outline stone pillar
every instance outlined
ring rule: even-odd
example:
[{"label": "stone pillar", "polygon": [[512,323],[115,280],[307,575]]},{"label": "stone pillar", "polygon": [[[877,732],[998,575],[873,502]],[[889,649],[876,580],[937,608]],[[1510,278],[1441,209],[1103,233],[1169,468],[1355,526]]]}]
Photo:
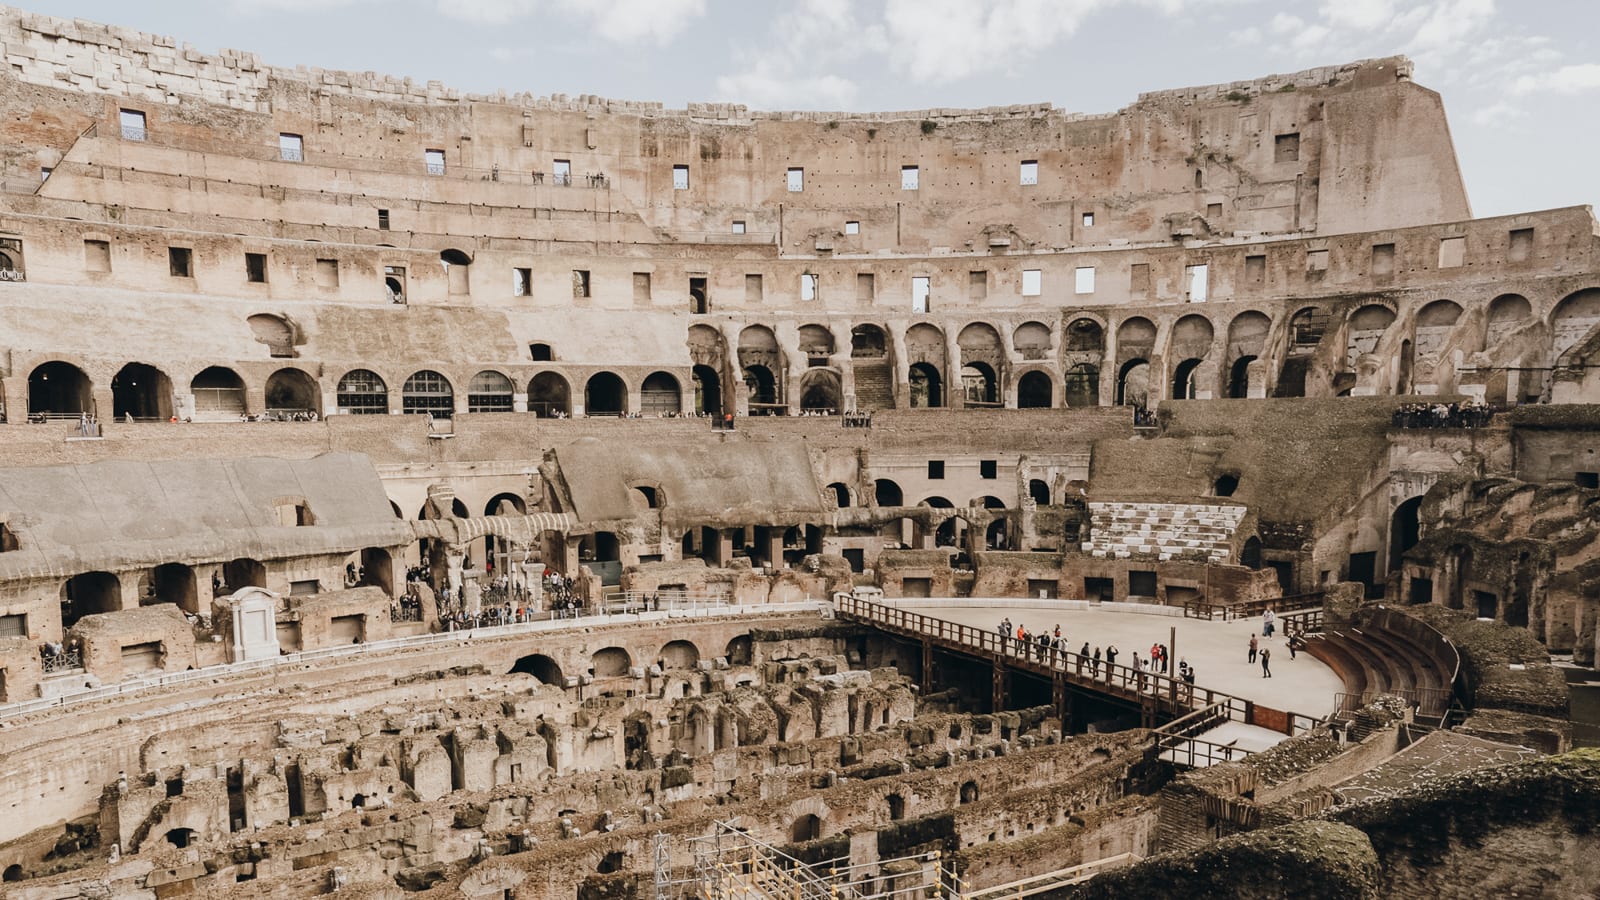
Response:
[{"label": "stone pillar", "polygon": [[773,526],[767,530],[767,545],[764,549],[770,566],[776,569],[784,568],[783,545],[784,528],[780,526]]},{"label": "stone pillar", "polygon": [[1359,582],[1339,582],[1326,587],[1324,602],[1324,614],[1325,626],[1348,625],[1354,612],[1365,602],[1365,585]]},{"label": "stone pillar", "polygon": [[528,410],[528,394],[524,391],[518,391],[513,392],[513,412],[526,413]]},{"label": "stone pillar", "polygon": [[961,350],[957,341],[957,336],[946,330],[944,334],[945,342],[945,361],[943,377],[944,383],[944,407],[960,409],[965,406],[961,375],[962,365]]},{"label": "stone pillar", "polygon": [[1099,406],[1116,406],[1116,390],[1119,372],[1116,332],[1109,322],[1104,334],[1104,355],[1101,362],[1100,373]]}]

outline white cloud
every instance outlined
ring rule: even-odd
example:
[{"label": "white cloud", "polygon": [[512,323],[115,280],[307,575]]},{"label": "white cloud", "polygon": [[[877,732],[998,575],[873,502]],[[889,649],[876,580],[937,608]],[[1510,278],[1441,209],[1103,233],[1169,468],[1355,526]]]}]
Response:
[{"label": "white cloud", "polygon": [[1525,117],[1526,113],[1523,109],[1509,102],[1501,101],[1479,109],[1473,112],[1469,118],[1474,125],[1489,128],[1507,125],[1516,120]]},{"label": "white cloud", "polygon": [[753,70],[717,77],[716,92],[720,98],[762,109],[797,109],[848,110],[855,107],[860,87],[849,79],[835,75],[804,77],[780,76],[765,70]]},{"label": "white cloud", "polygon": [[1552,70],[1518,77],[1511,90],[1516,94],[1551,93],[1571,95],[1600,89],[1600,64],[1587,63],[1562,66]]},{"label": "white cloud", "polygon": [[761,108],[847,110],[855,108],[859,91],[858,83],[837,71],[862,59],[884,54],[888,48],[883,24],[859,18],[854,0],[800,0],[772,20],[772,44],[741,49],[734,54],[733,63],[737,70],[716,78],[717,98]]},{"label": "white cloud", "polygon": [[1388,24],[1396,15],[1395,0],[1322,0],[1321,14],[1331,28],[1349,28],[1357,30],[1370,31]]},{"label": "white cloud", "polygon": [[[706,15],[706,0],[436,0],[437,10],[444,15],[482,25],[504,25],[535,16],[557,17],[582,23],[602,38],[621,44],[651,43],[663,46],[676,38],[692,21]],[[269,0],[269,2],[301,2],[301,0]]]}]

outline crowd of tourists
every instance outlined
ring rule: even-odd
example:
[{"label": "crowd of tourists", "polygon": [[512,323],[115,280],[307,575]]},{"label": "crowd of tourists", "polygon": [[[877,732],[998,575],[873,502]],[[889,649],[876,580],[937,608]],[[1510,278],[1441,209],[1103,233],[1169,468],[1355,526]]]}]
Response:
[{"label": "crowd of tourists", "polygon": [[1122,651],[1112,642],[1103,647],[1093,646],[1087,640],[1075,651],[1057,623],[1051,631],[1030,631],[1023,623],[1013,624],[1007,616],[997,626],[997,632],[1003,645],[1017,655],[1048,661],[1058,661],[1060,666],[1112,685],[1118,684],[1134,687],[1138,692],[1161,691],[1160,680],[1151,676],[1175,674],[1177,681],[1190,689],[1195,683],[1196,669],[1183,658],[1179,659],[1174,671],[1170,657],[1170,647],[1159,641],[1154,642],[1143,659],[1137,650],[1131,654],[1131,661],[1119,668],[1117,661]]},{"label": "crowd of tourists", "polygon": [[1417,402],[1404,404],[1394,410],[1392,417],[1392,426],[1401,428],[1475,428],[1488,426],[1494,411],[1486,405],[1474,400],[1447,403]]}]

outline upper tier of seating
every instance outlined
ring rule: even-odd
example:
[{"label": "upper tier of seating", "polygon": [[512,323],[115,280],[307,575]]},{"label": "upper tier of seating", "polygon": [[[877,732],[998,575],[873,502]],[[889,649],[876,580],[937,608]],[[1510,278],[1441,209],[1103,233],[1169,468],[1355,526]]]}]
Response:
[{"label": "upper tier of seating", "polygon": [[1225,563],[1231,561],[1233,536],[1246,511],[1243,506],[1170,503],[1090,502],[1091,526],[1090,539],[1080,546],[1094,557],[1123,559],[1141,557],[1163,560],[1199,555],[1209,562]]}]

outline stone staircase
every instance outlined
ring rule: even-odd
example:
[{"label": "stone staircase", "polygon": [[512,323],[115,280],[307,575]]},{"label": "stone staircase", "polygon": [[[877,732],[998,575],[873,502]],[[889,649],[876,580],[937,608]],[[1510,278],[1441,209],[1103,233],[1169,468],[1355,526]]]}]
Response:
[{"label": "stone staircase", "polygon": [[1090,502],[1090,538],[1079,546],[1093,557],[1114,559],[1151,558],[1159,560],[1203,556],[1207,561],[1221,563],[1232,561],[1231,540],[1246,511],[1245,507],[1197,504],[1108,502]]},{"label": "stone staircase", "polygon": [[888,359],[861,359],[851,361],[855,379],[855,396],[856,408],[861,411],[872,411],[893,408],[893,381],[891,368]]}]

